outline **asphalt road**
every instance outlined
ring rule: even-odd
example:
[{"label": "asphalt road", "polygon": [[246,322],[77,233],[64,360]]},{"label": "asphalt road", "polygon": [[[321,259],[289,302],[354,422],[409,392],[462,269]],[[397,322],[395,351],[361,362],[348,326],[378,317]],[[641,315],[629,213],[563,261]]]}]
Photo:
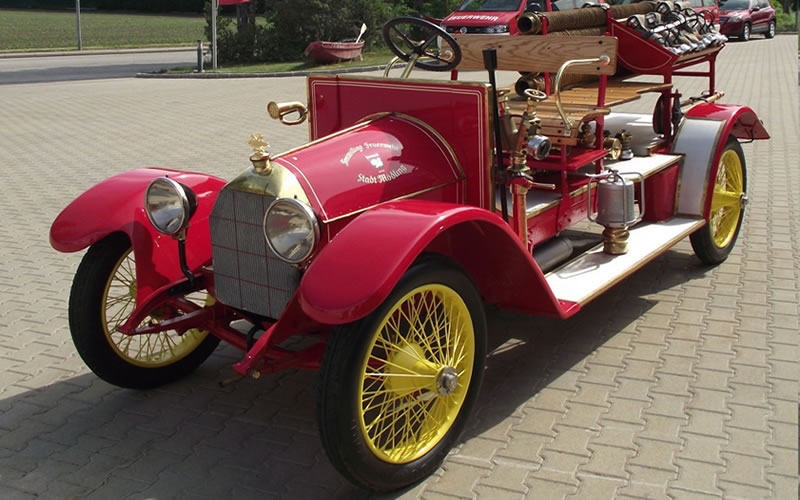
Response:
[{"label": "asphalt road", "polygon": [[136,73],[158,71],[165,68],[184,66],[195,66],[197,61],[196,50],[189,49],[176,51],[124,52],[119,53],[79,54],[27,57],[0,57],[0,84],[17,84],[47,82],[104,79],[133,77]]}]

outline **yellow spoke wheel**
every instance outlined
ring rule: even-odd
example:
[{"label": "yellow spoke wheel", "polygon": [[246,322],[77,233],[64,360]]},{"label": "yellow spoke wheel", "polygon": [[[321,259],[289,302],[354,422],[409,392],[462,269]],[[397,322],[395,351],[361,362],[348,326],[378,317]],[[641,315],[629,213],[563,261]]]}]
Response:
[{"label": "yellow spoke wheel", "polygon": [[[136,273],[135,262],[132,250],[128,249],[119,259],[110,274],[102,298],[101,322],[107,341],[120,357],[137,366],[151,368],[169,365],[185,357],[196,349],[210,333],[206,330],[191,329],[184,332],[171,331],[131,336],[117,330],[128,318],[135,308],[136,292]],[[213,305],[213,298],[207,294],[196,293],[186,298],[202,305]],[[156,324],[167,317],[168,309],[162,309],[153,314],[140,325]]]},{"label": "yellow spoke wheel", "polygon": [[[134,309],[136,296],[136,270],[135,259],[127,235],[115,233],[91,246],[82,261],[75,276],[70,296],[69,313],[70,330],[75,346],[82,358],[94,373],[108,382],[122,387],[139,388],[151,388],[177,380],[192,371],[208,357],[219,343],[219,339],[209,334],[207,330],[191,329],[184,332],[172,331],[131,336],[118,332],[118,327],[127,321]],[[139,326],[153,325],[181,314],[174,306],[166,304],[159,308]],[[183,298],[199,305],[210,305],[214,300],[205,293],[197,293]]]},{"label": "yellow spoke wheel", "polygon": [[446,434],[457,416],[464,402],[471,377],[474,360],[474,334],[469,310],[463,300],[454,290],[439,284],[428,284],[414,289],[399,300],[384,318],[370,341],[369,354],[363,361],[360,393],[361,407],[360,428],[368,445],[376,456],[389,463],[408,463],[425,454]]},{"label": "yellow spoke wheel", "polygon": [[736,139],[731,137],[728,141],[721,155],[716,174],[713,178],[713,188],[710,211],[707,224],[691,235],[691,243],[696,255],[704,262],[710,264],[718,264],[725,260],[733,248],[741,227],[747,198],[746,193],[746,173],[745,160],[741,147]]},{"label": "yellow spoke wheel", "polygon": [[442,259],[429,258],[411,268],[380,307],[360,321],[337,329],[332,333],[323,363],[320,388],[319,423],[323,444],[333,465],[356,484],[373,490],[393,490],[421,480],[437,468],[462,431],[476,397],[482,376],[486,345],[486,326],[480,297],[471,282],[460,269]]}]

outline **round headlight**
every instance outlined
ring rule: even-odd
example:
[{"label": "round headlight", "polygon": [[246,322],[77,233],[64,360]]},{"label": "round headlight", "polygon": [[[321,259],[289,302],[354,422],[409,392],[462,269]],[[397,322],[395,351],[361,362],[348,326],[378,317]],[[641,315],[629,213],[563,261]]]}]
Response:
[{"label": "round headlight", "polygon": [[319,235],[319,224],[311,208],[305,204],[293,198],[281,198],[274,201],[267,210],[264,219],[263,228],[266,241],[272,251],[281,259],[292,264],[297,264],[309,257],[313,250]]},{"label": "round headlight", "polygon": [[146,191],[145,198],[145,210],[150,221],[157,231],[167,235],[174,235],[186,227],[197,205],[196,196],[189,188],[167,177],[160,177],[152,180]]}]

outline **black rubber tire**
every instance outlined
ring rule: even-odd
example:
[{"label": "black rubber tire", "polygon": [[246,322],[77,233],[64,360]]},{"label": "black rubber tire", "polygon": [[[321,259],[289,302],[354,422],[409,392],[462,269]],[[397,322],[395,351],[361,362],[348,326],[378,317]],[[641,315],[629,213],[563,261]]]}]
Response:
[{"label": "black rubber tire", "polygon": [[773,20],[769,23],[767,30],[764,36],[768,39],[774,38],[776,31],[776,22],[777,21]]},{"label": "black rubber tire", "polygon": [[740,40],[745,41],[749,41],[751,36],[751,27],[749,23],[745,23],[743,26],[741,34],[739,36]]},{"label": "black rubber tire", "polygon": [[[429,476],[438,468],[463,431],[476,401],[483,375],[486,352],[486,321],[481,297],[471,281],[460,267],[443,258],[431,257],[420,260],[407,271],[381,306],[361,320],[333,329],[322,364],[318,398],[317,415],[322,443],[332,464],[345,477],[357,486],[376,491],[393,491],[415,483]],[[459,294],[469,310],[475,334],[474,339],[475,350],[472,377],[462,406],[452,426],[428,452],[415,460],[402,464],[392,464],[384,461],[370,450],[360,428],[360,402],[358,397],[361,367],[375,329],[394,304],[412,290],[427,284],[444,284]]]},{"label": "black rubber tire", "polygon": [[[718,247],[713,240],[710,222],[690,235],[690,241],[695,254],[703,262],[710,265],[716,265],[726,260],[736,243],[744,217],[746,207],[742,207],[733,237],[727,245],[723,247]],[[743,186],[743,192],[747,193],[747,173],[745,159],[742,149],[736,137],[730,136],[723,151],[723,156],[727,150],[733,150],[738,156],[742,166]]]},{"label": "black rubber tire", "polygon": [[104,331],[102,320],[103,294],[111,273],[119,260],[130,248],[130,241],[125,233],[114,233],[92,245],[84,256],[74,277],[69,300],[69,324],[72,338],[78,353],[91,370],[100,378],[112,384],[120,387],[141,389],[157,387],[177,380],[191,372],[210,356],[219,342],[219,338],[209,334],[191,353],[169,365],[149,368],[135,365],[120,356],[112,347]]}]

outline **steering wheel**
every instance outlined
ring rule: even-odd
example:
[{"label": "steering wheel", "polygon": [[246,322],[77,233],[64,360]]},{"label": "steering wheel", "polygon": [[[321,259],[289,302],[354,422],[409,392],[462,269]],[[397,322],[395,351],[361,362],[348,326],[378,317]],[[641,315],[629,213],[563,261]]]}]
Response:
[{"label": "steering wheel", "polygon": [[457,67],[461,59],[461,50],[457,42],[452,36],[435,24],[422,19],[410,17],[397,17],[386,22],[383,28],[383,38],[390,49],[397,57],[419,68],[434,71],[448,71]]}]

